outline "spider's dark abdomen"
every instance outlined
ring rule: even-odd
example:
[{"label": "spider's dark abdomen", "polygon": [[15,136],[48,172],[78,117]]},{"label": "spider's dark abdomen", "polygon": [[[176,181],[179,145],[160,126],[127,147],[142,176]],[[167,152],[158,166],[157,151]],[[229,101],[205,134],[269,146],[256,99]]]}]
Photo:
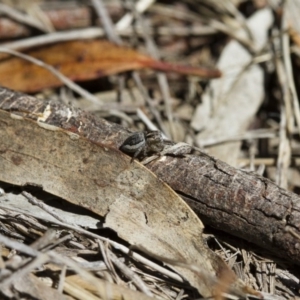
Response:
[{"label": "spider's dark abdomen", "polygon": [[135,153],[140,149],[144,148],[146,143],[145,136],[144,132],[136,132],[127,138],[120,147],[120,150],[126,153]]}]

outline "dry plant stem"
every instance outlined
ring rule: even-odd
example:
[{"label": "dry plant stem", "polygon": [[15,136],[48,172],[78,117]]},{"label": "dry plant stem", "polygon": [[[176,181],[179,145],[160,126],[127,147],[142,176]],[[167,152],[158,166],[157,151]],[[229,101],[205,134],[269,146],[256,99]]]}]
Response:
[{"label": "dry plant stem", "polygon": [[[100,248],[105,262],[107,267],[112,273],[117,281],[121,281],[118,276],[111,263],[110,262],[111,259],[115,265],[130,279],[133,280],[139,289],[147,295],[151,297],[153,295],[148,289],[141,279],[136,275],[120,261],[117,258],[107,247],[104,247],[103,242],[98,239],[98,244]],[[61,222],[65,222],[63,220],[51,211],[48,206],[45,205],[27,192],[23,191],[22,193],[32,204],[37,205]],[[60,279],[60,284],[58,289],[62,291],[63,287],[63,282],[65,275],[65,271],[63,268]],[[66,236],[56,243],[58,245],[70,237]],[[107,253],[109,253],[110,261],[108,258]],[[54,247],[53,243],[50,247]]]},{"label": "dry plant stem", "polygon": [[285,108],[285,112],[287,120],[287,130],[290,136],[294,131],[294,127],[295,117],[293,113],[291,94],[289,89],[289,85],[286,71],[283,64],[282,60],[278,58],[275,58],[275,62],[276,70],[279,82],[281,87],[281,91],[283,98],[283,104]]},{"label": "dry plant stem", "polygon": [[[114,280],[118,283],[116,284],[120,284],[122,281],[119,277],[115,270],[113,265],[109,257],[108,256],[108,245],[107,243],[98,239],[97,241],[99,249],[100,250],[104,261],[107,268],[111,273],[111,274],[114,278]],[[105,243],[105,246],[104,244]]]},{"label": "dry plant stem", "polygon": [[295,232],[295,231],[290,228],[288,228],[287,227],[286,232],[288,232],[293,235],[293,236],[299,240],[300,240],[300,235]]},{"label": "dry plant stem", "polygon": [[55,30],[54,26],[49,17],[45,12],[46,11],[43,11],[39,5],[33,5],[30,9],[30,14],[36,17],[41,22],[48,32],[54,32]]},{"label": "dry plant stem", "polygon": [[117,257],[113,252],[109,251],[108,254],[110,259],[119,270],[130,280],[135,284],[137,288],[145,294],[150,297],[153,297],[153,293],[151,292],[143,281],[140,277],[117,258]]},{"label": "dry plant stem", "polygon": [[[157,131],[159,129],[156,126],[147,116],[139,107],[136,111],[137,115],[140,119],[147,127],[148,129],[153,131]],[[166,138],[165,134],[164,136],[163,134],[164,138]]]},{"label": "dry plant stem", "polygon": [[[294,126],[296,122],[297,123],[295,119],[296,117],[293,111],[293,103],[292,96],[290,92],[286,69],[285,69],[282,61],[278,59],[276,59],[277,64],[276,65],[277,72],[279,80],[281,87],[283,102],[280,106],[284,106],[283,108],[285,112],[286,124],[286,130],[290,137],[291,135],[292,137],[292,132],[296,131],[293,129],[296,129],[298,134],[299,134],[298,128]],[[282,125],[280,128],[281,129]]]},{"label": "dry plant stem", "polygon": [[[151,296],[152,296],[152,294],[148,289],[141,279],[136,275],[121,262],[116,258],[116,256],[111,253],[108,249],[104,249],[103,242],[98,239],[98,244],[101,250],[104,260],[105,261],[107,266],[115,276],[117,280],[117,281],[121,281],[118,277],[113,267],[110,262],[111,259],[115,265],[130,279],[134,281],[141,291],[143,291],[146,295]],[[44,205],[41,206],[41,201],[37,201],[33,196],[26,192],[22,192],[22,193],[25,197],[29,199],[32,204],[40,206],[42,209],[46,210],[49,214],[53,216],[52,212],[47,208],[46,209]],[[58,289],[62,291],[63,287],[63,281],[65,276],[65,272],[63,268],[60,279],[60,284]],[[51,248],[58,244],[62,243],[64,241],[70,237],[66,236],[54,244],[51,244]],[[64,222],[63,220],[54,215],[59,221]],[[109,253],[110,259],[110,261],[108,258],[106,254]],[[48,249],[44,249],[45,252]]]},{"label": "dry plant stem", "polygon": [[171,105],[171,98],[169,85],[168,83],[166,74],[164,74],[160,72],[156,72],[156,74],[161,91],[164,102],[164,106],[166,115],[169,123],[169,128],[171,129],[166,132],[168,135],[168,139],[177,140],[178,140],[178,138],[176,130],[174,127],[174,120]]},{"label": "dry plant stem", "polygon": [[250,171],[255,171],[254,165],[255,155],[257,151],[257,149],[255,141],[251,139],[251,140],[248,141],[249,147],[249,151],[248,151],[250,159],[250,165],[249,167]]},{"label": "dry plant stem", "polygon": [[256,53],[256,49],[254,47],[253,42],[249,39],[242,37],[236,34],[236,32],[231,28],[225,24],[215,19],[211,19],[209,23],[212,28],[214,28],[214,29],[224,33],[236,40],[242,45],[251,53],[253,54]]},{"label": "dry plant stem", "polygon": [[[166,114],[168,119],[170,131],[168,135],[169,138],[177,140],[176,136],[176,132],[174,127],[172,110],[171,107],[171,100],[170,91],[166,75],[160,72],[156,72],[158,81],[162,94],[165,105],[164,104]],[[139,23],[143,29],[144,34],[144,38],[146,42],[146,46],[148,51],[153,58],[158,59],[159,59],[158,50],[155,44],[153,39],[150,36],[148,30],[149,24],[146,25],[141,17],[137,12],[137,19]]]},{"label": "dry plant stem", "polygon": [[274,138],[278,136],[278,132],[272,129],[256,129],[258,130],[254,130],[246,132],[242,134],[230,137],[224,137],[207,139],[200,144],[199,147],[207,147],[214,146],[220,144],[228,143],[238,141],[253,139],[259,139]]},{"label": "dry plant stem", "polygon": [[289,35],[285,29],[287,28],[287,16],[285,12],[284,12],[283,16],[282,25],[282,30],[283,34],[282,35],[283,55],[284,65],[285,67],[288,80],[288,84],[290,91],[292,95],[292,100],[294,111],[296,121],[298,129],[298,133],[300,134],[300,112],[299,101],[295,86],[295,83],[293,77],[292,65],[291,61],[289,41]]},{"label": "dry plant stem", "polygon": [[[224,10],[237,17],[238,20],[241,24],[240,28],[243,28],[248,35],[245,37],[238,34],[236,28],[223,22],[217,21],[220,19],[227,19],[223,17],[221,12],[213,18],[209,17],[208,23],[211,28],[219,32],[222,32],[226,34],[237,41],[247,49],[250,53],[255,53],[255,48],[252,39],[253,35],[250,30],[247,23],[246,23],[245,19],[239,11],[234,7],[230,8],[228,7]],[[199,20],[199,16],[195,14],[192,14],[193,20],[197,21]],[[205,12],[201,11],[201,16],[205,19],[207,19]],[[191,20],[190,13],[184,18],[187,20]],[[213,4],[218,5],[224,3],[222,2],[216,2]],[[211,6],[211,2],[209,1],[207,6]],[[175,13],[171,10],[172,15]],[[194,5],[194,1],[190,1]],[[223,11],[225,8],[220,9]],[[231,22],[233,19],[231,17]],[[229,4],[229,2],[226,3]],[[177,16],[178,18],[178,13]]]},{"label": "dry plant stem", "polygon": [[[65,32],[55,32],[46,34],[41,36],[31,37],[24,39],[2,44],[2,47],[13,50],[21,50],[29,48],[43,46],[49,44],[62,42],[74,40],[82,40],[99,38],[105,36],[104,32],[102,28],[94,27],[89,28],[72,30]],[[172,35],[177,36],[190,36],[209,35],[217,32],[208,27],[199,26],[195,26],[190,28],[186,28],[174,27],[175,28],[161,27],[157,28],[156,34],[164,36],[168,36]],[[132,28],[122,31],[118,31],[119,34],[123,36],[131,36],[133,32]],[[143,35],[142,29],[138,27],[136,30],[139,35]],[[150,27],[150,34],[153,34],[153,31]]]},{"label": "dry plant stem", "polygon": [[38,200],[33,196],[29,193],[25,191],[23,191],[22,194],[27,198],[30,203],[39,207],[61,222],[64,222],[64,220],[57,215],[57,214],[53,212],[49,206],[45,204],[41,201]]},{"label": "dry plant stem", "polygon": [[96,296],[92,293],[83,288],[82,287],[72,283],[73,282],[65,282],[64,285],[64,290],[68,295],[72,296],[72,299],[85,300],[102,300],[104,299]]},{"label": "dry plant stem", "polygon": [[269,293],[273,295],[274,293],[275,295],[275,278],[276,264],[274,263],[271,264],[270,277],[270,289]]},{"label": "dry plant stem", "polygon": [[122,45],[122,42],[118,35],[116,33],[114,29],[114,26],[104,5],[103,4],[102,0],[92,0],[92,2],[99,17],[102,22],[104,28],[107,36],[108,36],[109,40],[117,44],[118,45]]},{"label": "dry plant stem", "polygon": [[230,258],[228,254],[222,245],[221,243],[220,245],[220,243],[216,237],[213,237],[213,238],[220,248],[220,250],[221,248],[226,257],[225,261],[228,261]]},{"label": "dry plant stem", "polygon": [[268,292],[268,279],[267,272],[266,263],[262,263],[262,267],[263,281],[263,290],[264,292]]},{"label": "dry plant stem", "polygon": [[66,265],[64,265],[61,271],[60,275],[59,282],[57,290],[61,293],[63,292],[63,290],[65,282],[66,272],[67,268]]},{"label": "dry plant stem", "polygon": [[[160,3],[156,3],[149,8],[150,12],[151,12],[157,15],[161,15],[162,17],[173,18],[186,22],[187,21],[194,22],[198,22],[202,20],[200,16],[194,12],[192,11],[188,11],[178,9],[174,9],[172,6],[168,5],[164,5]],[[214,32],[216,32],[215,29]]]},{"label": "dry plant stem", "polygon": [[[56,240],[56,234],[57,234],[56,230],[52,229],[47,229],[46,225],[44,230],[43,228],[43,230],[44,234],[37,240],[34,241],[30,246],[35,249],[38,250],[44,249],[52,243],[52,241]],[[28,224],[30,224],[30,226],[32,226],[32,222]]]},{"label": "dry plant stem", "polygon": [[48,247],[43,248],[43,252],[47,251],[54,248],[59,245],[67,241],[69,241],[70,244],[72,244],[72,240],[70,240],[74,237],[73,234],[69,234],[65,236],[64,236],[52,243],[47,246]]},{"label": "dry plant stem", "polygon": [[282,105],[281,112],[280,133],[280,140],[278,157],[276,175],[276,183],[281,187],[287,189],[288,185],[288,169],[290,164],[291,156],[291,150],[289,141],[287,137],[286,130],[286,126],[287,124],[285,110],[283,106]]},{"label": "dry plant stem", "polygon": [[25,14],[21,13],[20,12],[5,4],[0,4],[0,9],[1,13],[6,15],[15,20],[24,24],[31,26],[40,30],[44,32],[47,31],[45,27],[40,22]]},{"label": "dry plant stem", "polygon": [[239,288],[239,280],[234,283],[234,277],[233,273],[227,272],[223,274],[219,274],[219,280],[217,281],[213,278],[207,274],[203,272],[201,266],[195,265],[191,262],[174,260],[159,256],[149,252],[148,250],[141,246],[135,247],[151,256],[165,263],[175,266],[180,266],[180,267],[192,270],[196,272],[199,280],[205,281],[212,286],[215,286],[216,290],[216,295],[215,294],[216,299],[222,299],[217,297],[217,296],[223,294],[230,289],[230,291],[237,295],[244,297],[246,296],[246,292],[244,290],[241,295],[241,291]]},{"label": "dry plant stem", "polygon": [[47,44],[63,42],[72,40],[91,39],[105,36],[104,35],[104,31],[100,28],[93,27],[91,28],[74,30],[66,32],[56,32],[43,35],[35,37],[31,37],[26,39],[16,41],[8,43],[2,44],[2,47],[12,50],[21,50],[33,47],[37,47],[47,45]]},{"label": "dry plant stem", "polygon": [[[33,260],[20,269],[19,269],[13,273],[12,274],[12,275],[2,281],[0,285],[0,289],[4,289],[10,285],[16,280],[21,277],[25,276],[32,271],[37,268],[46,263],[49,259],[48,255],[41,253],[38,252],[38,253]],[[0,235],[0,239],[1,241],[1,237]]]},{"label": "dry plant stem", "polygon": [[279,138],[280,136],[280,141],[278,157],[276,175],[276,183],[283,188],[287,188],[288,182],[287,183],[288,174],[287,174],[291,159],[291,151],[290,144],[287,137],[287,132],[291,133],[293,125],[294,116],[292,112],[292,102],[286,70],[284,69],[282,61],[276,57],[276,66],[279,82],[280,83],[283,97],[283,101],[281,105],[281,116]]},{"label": "dry plant stem", "polygon": [[[190,24],[192,25],[188,27],[177,27],[177,26],[169,28],[167,27],[159,27],[155,29],[155,30],[158,35],[162,35],[187,36],[192,37],[190,36],[195,36],[212,35],[217,33],[221,30],[218,30],[209,25],[202,24],[199,26]],[[190,12],[192,11],[187,12],[180,10],[175,10],[172,8],[165,5],[155,3],[149,9],[152,13],[164,16],[168,18],[173,18],[181,20],[185,22],[193,22],[198,23],[201,18],[197,14]],[[152,28],[149,28],[148,30],[150,34],[154,34]],[[136,28],[137,33],[140,34],[141,31],[140,28]],[[126,32],[120,31],[120,35],[121,34]]]},{"label": "dry plant stem", "polygon": [[0,269],[4,269],[5,268],[5,264],[3,259],[2,256],[2,245],[0,245]]},{"label": "dry plant stem", "polygon": [[[66,228],[85,235],[86,236],[90,238],[96,239],[100,239],[101,241],[105,241],[115,248],[115,249],[120,251],[125,254],[128,255],[139,262],[148,266],[154,270],[163,274],[170,278],[179,282],[183,282],[182,278],[177,274],[167,269],[162,267],[148,259],[137,253],[131,250],[127,247],[121,244],[111,240],[90,232],[77,226],[68,224],[66,222],[54,221],[48,221],[52,224],[55,224],[64,228]],[[18,215],[23,213],[23,212],[17,209],[12,210],[11,208],[10,211],[14,211],[18,212]],[[6,208],[2,208],[7,211],[8,209]],[[30,213],[26,214],[30,215]],[[31,217],[35,218],[34,216]],[[43,221],[45,221],[44,218]],[[46,228],[43,229],[46,230]]]},{"label": "dry plant stem", "polygon": [[[112,285],[97,278],[89,272],[85,270],[72,260],[53,251],[49,251],[49,252],[45,254],[35,250],[28,246],[19,242],[13,241],[6,237],[0,234],[0,243],[2,243],[9,248],[14,249],[29,256],[38,258],[34,262],[29,271],[42,264],[47,261],[51,261],[60,265],[65,265],[72,269],[85,280],[94,285],[96,289],[99,296],[105,299],[105,297],[110,296],[110,293],[107,291],[111,291],[116,298],[114,299],[123,299],[125,298],[121,298],[124,293],[124,289],[116,285]],[[0,287],[11,283],[11,277],[1,283]],[[152,299],[145,295],[139,294],[140,299],[148,300]],[[134,291],[132,297],[135,295]],[[126,299],[131,299],[126,297]],[[22,272],[22,270],[19,271]]]},{"label": "dry plant stem", "polygon": [[47,229],[47,227],[42,225],[42,224],[37,221],[36,219],[29,216],[20,214],[19,216],[20,220],[22,220],[24,222],[31,224],[30,226],[40,231],[46,231]]},{"label": "dry plant stem", "polygon": [[[128,28],[131,24],[133,20],[133,14],[129,13],[128,13],[124,15],[121,20],[119,20],[115,26],[115,28],[117,31],[121,31]],[[145,11],[152,5],[155,0],[140,0],[136,2],[135,5],[134,9],[139,13],[143,13]]]},{"label": "dry plant stem", "polygon": [[102,261],[94,261],[92,262],[84,262],[80,264],[82,267],[91,271],[103,271],[107,270],[105,263]]},{"label": "dry plant stem", "polygon": [[199,280],[207,280],[212,285],[216,283],[216,279],[208,275],[210,274],[204,274],[202,269],[201,266],[195,265],[191,262],[185,261],[180,261],[171,259],[157,255],[156,254],[149,251],[145,248],[142,246],[132,246],[132,249],[137,249],[156,259],[165,263],[167,263],[174,266],[180,266],[180,267],[196,271],[197,274],[199,278]]},{"label": "dry plant stem", "polygon": [[132,78],[134,79],[135,83],[142,94],[143,95],[146,102],[149,106],[149,108],[150,110],[157,122],[165,137],[166,135],[166,129],[164,125],[160,114],[154,106],[142,82],[138,73],[134,71],[133,73],[132,71]]},{"label": "dry plant stem", "polygon": [[[229,12],[233,15],[238,22],[240,22],[241,26],[242,27],[244,28],[250,40],[253,40],[253,36],[251,31],[249,28],[244,15],[240,12],[235,4],[231,1],[227,1],[226,3],[226,7]],[[220,5],[223,2],[219,2]]]},{"label": "dry plant stem", "polygon": [[[110,41],[111,41],[119,45],[123,44],[121,40],[117,34],[113,26],[113,24],[101,0],[93,0],[93,2],[97,11],[99,15],[99,17],[103,18],[103,25],[106,33]],[[166,134],[166,130],[159,114],[154,108],[144,87],[143,86],[139,76],[137,72],[133,72],[132,76],[141,92],[144,95],[145,99],[149,106],[151,111],[156,118],[157,121],[160,126],[160,127]]]},{"label": "dry plant stem", "polygon": [[[123,45],[122,41],[114,29],[114,27],[109,15],[104,5],[103,4],[102,0],[92,0],[92,2],[99,17],[103,24],[104,29],[110,41],[113,42],[118,45]],[[128,117],[126,119],[129,124],[132,124],[132,120]],[[121,115],[125,113],[119,112]]]}]

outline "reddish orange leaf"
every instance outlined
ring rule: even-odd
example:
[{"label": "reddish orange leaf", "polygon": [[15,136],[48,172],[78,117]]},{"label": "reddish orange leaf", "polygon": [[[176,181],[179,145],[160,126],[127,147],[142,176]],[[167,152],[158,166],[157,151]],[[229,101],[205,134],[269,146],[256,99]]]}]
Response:
[{"label": "reddish orange leaf", "polygon": [[[43,61],[55,67],[65,75],[75,81],[83,81],[130,70],[135,70],[143,68],[151,68],[157,70],[168,72],[175,72],[188,75],[200,76],[204,78],[214,78],[222,76],[220,71],[208,69],[171,64],[155,60],[132,49],[118,46],[107,41],[103,40],[94,40],[92,41],[73,41],[47,46],[37,49],[24,52],[27,54]],[[61,86],[62,82],[53,75],[47,70],[22,59],[13,57],[0,62],[0,85],[16,90],[26,92],[35,92],[45,88]]]}]

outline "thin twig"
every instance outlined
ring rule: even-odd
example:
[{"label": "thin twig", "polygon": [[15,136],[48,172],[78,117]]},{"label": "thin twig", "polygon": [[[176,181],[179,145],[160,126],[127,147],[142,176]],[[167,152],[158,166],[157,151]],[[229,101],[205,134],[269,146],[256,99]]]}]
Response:
[{"label": "thin twig", "polygon": [[110,41],[114,42],[115,44],[120,45],[123,43],[117,34],[114,29],[114,26],[108,14],[106,9],[101,0],[92,0],[92,2],[99,17],[102,22],[104,29]]},{"label": "thin twig", "polygon": [[292,101],[294,108],[294,113],[297,126],[299,135],[300,135],[300,112],[299,99],[297,94],[294,80],[291,60],[290,49],[290,40],[288,32],[286,31],[288,19],[285,10],[284,11],[282,22],[282,45],[283,59],[287,78],[289,87],[292,97]]},{"label": "thin twig", "polygon": [[[279,134],[280,140],[278,155],[276,174],[276,182],[280,187],[287,188],[288,181],[287,183],[287,171],[291,161],[291,150],[288,138],[288,135],[290,135],[293,127],[294,127],[294,116],[292,107],[292,103],[293,103],[289,87],[289,81],[287,72],[285,68],[281,59],[275,57],[275,62],[278,79],[281,88],[282,94],[282,99],[280,107],[281,111],[280,126]],[[274,39],[274,44],[275,48],[279,46],[279,39]],[[284,48],[284,43],[282,43],[282,47]]]},{"label": "thin twig", "polygon": [[122,281],[119,277],[109,257],[108,256],[108,246],[107,248],[108,243],[106,241],[104,246],[104,241],[97,239],[97,241],[99,249],[100,250],[105,264],[107,268],[110,272],[110,276],[111,275],[114,277],[114,281],[118,284],[120,284]]},{"label": "thin twig", "polygon": [[[40,267],[48,261],[49,261],[49,256],[43,253],[39,252],[37,252],[37,254],[32,256],[35,257],[35,258],[26,264],[21,268],[14,272],[8,277],[1,281],[0,288],[0,290],[4,289],[9,286],[20,278],[24,277],[26,275],[35,269]],[[21,253],[23,249],[24,251],[24,247],[21,247]],[[25,246],[29,248],[31,247],[27,246]],[[1,235],[0,238],[1,240]]]},{"label": "thin twig", "polygon": [[62,268],[61,273],[60,271],[59,283],[57,288],[58,292],[62,293],[63,291],[65,281],[66,273],[67,268],[65,264]]},{"label": "thin twig", "polygon": [[[157,131],[158,129],[154,123],[148,118],[142,110],[138,108],[137,111],[137,115],[141,120],[146,125],[148,129],[153,131]],[[167,139],[167,137],[162,131],[162,135],[164,139]]]},{"label": "thin twig", "polygon": [[[12,50],[21,50],[29,48],[42,46],[50,44],[69,41],[76,40],[83,40],[99,38],[105,36],[104,30],[102,28],[94,27],[90,27],[88,28],[81,29],[59,32],[53,32],[46,34],[6,43],[1,46]],[[177,27],[170,27],[163,26],[153,29],[149,27],[149,34],[153,35],[154,34],[162,36],[194,36],[209,35],[214,34],[218,31],[206,26],[192,26],[187,28]],[[122,36],[131,36],[133,32],[133,28],[129,28],[121,31],[116,31]],[[142,29],[140,26],[136,26],[134,32],[142,37],[143,33]]]},{"label": "thin twig", "polygon": [[5,4],[0,4],[0,12],[19,22],[30,26],[38,29],[44,32],[47,32],[47,30],[43,25],[42,23],[37,20],[34,19],[30,16],[22,13]]},{"label": "thin twig", "polygon": [[203,140],[199,146],[200,148],[204,147],[208,147],[226,143],[228,143],[245,140],[261,139],[274,138],[278,136],[278,132],[272,129],[256,129],[258,130],[254,130],[246,132],[242,134],[229,137],[224,137],[214,138]]},{"label": "thin twig", "polygon": [[[115,26],[116,31],[120,31],[128,28],[131,24],[133,20],[133,14],[129,13],[128,13],[124,15],[121,20],[119,20]],[[134,8],[138,13],[142,13],[148,9],[155,1],[156,0],[140,0],[135,3],[135,7]]]},{"label": "thin twig", "polygon": [[79,40],[92,39],[104,36],[104,32],[102,28],[90,27],[92,28],[81,29],[64,32],[55,32],[39,36],[27,38],[22,40],[19,40],[12,42],[2,44],[2,47],[12,50],[21,50],[33,47],[38,47],[43,46],[49,44],[62,42],[74,40]]},{"label": "thin twig", "polygon": [[[164,268],[150,260],[135,252],[131,250],[127,247],[121,244],[104,237],[98,235],[81,228],[75,225],[71,225],[66,223],[67,222],[62,222],[54,220],[49,221],[44,218],[41,220],[50,222],[51,224],[55,224],[82,234],[88,237],[108,242],[111,245],[116,249],[130,256],[141,263],[146,265],[170,278],[179,282],[183,282],[182,278],[177,274]],[[6,210],[13,211],[24,214],[24,212],[18,209],[10,209],[3,207],[2,209]],[[34,218],[41,219],[33,215],[26,211],[26,214]],[[34,256],[25,252],[27,255]]]},{"label": "thin twig", "polygon": [[287,121],[285,109],[283,105],[281,107],[280,129],[279,135],[280,139],[279,149],[278,153],[278,157],[276,175],[276,184],[285,189],[287,189],[288,185],[288,178],[287,174],[288,170],[291,160],[291,150],[287,136]]},{"label": "thin twig", "polygon": [[66,222],[55,213],[54,213],[50,207],[41,201],[40,201],[33,196],[29,193],[23,190],[22,195],[27,198],[30,203],[39,207],[61,222]]},{"label": "thin twig", "polygon": [[110,251],[108,252],[110,260],[114,263],[117,268],[122,271],[122,272],[128,279],[132,280],[139,290],[150,297],[153,297],[153,294],[146,285],[140,277],[130,269],[122,262],[118,259],[116,255]]},{"label": "thin twig", "polygon": [[[60,265],[65,265],[73,270],[80,276],[94,286],[98,295],[103,299],[121,299],[125,290],[122,287],[118,288],[115,284],[113,285],[96,277],[91,273],[85,270],[73,260],[54,251],[50,251],[46,253],[42,253],[31,248],[31,247],[19,242],[10,239],[0,234],[0,243],[5,245],[7,247],[28,255],[35,258],[32,262],[26,266],[28,267],[15,272],[14,274],[22,275],[21,277],[28,273],[28,272],[41,265],[45,262],[50,261]],[[0,285],[1,289],[6,286],[12,283],[16,277],[13,275],[8,278],[2,281]],[[138,292],[136,292],[128,290],[128,293],[133,297],[139,295],[140,299],[148,300],[153,299],[149,297],[140,293],[138,294],[133,294]]]},{"label": "thin twig", "polygon": [[[103,5],[101,0],[93,0],[93,3],[100,17],[103,18],[103,25],[106,33],[110,41],[111,41],[119,45],[123,44],[122,40],[119,37],[116,32],[112,22],[104,6]],[[133,72],[132,75],[134,80],[141,92],[143,94],[146,101],[149,106],[152,113],[155,117],[162,130],[166,133],[166,129],[163,123],[159,114],[154,108],[151,102],[147,93],[142,84],[140,77],[137,72]]]},{"label": "thin twig", "polygon": [[165,137],[166,135],[166,130],[165,125],[164,125],[160,114],[155,108],[142,82],[138,73],[134,71],[133,73],[132,71],[132,76],[138,88],[144,97],[145,100],[148,105],[150,110],[160,127],[160,128],[164,134]]},{"label": "thin twig", "polygon": [[[171,106],[171,100],[169,84],[168,83],[166,74],[164,74],[160,72],[156,72],[157,77],[158,81],[160,87],[164,102],[165,112],[167,116],[170,130],[166,132],[166,134],[169,138],[173,140],[177,140],[176,136],[176,132],[174,126],[174,120],[172,111]],[[146,42],[146,46],[148,51],[152,57],[158,60],[160,58],[158,52],[158,50],[155,44],[153,39],[150,36],[147,29],[149,26],[149,24],[146,25],[141,17],[137,12],[137,19],[139,23],[143,29],[144,34],[144,38]]]}]

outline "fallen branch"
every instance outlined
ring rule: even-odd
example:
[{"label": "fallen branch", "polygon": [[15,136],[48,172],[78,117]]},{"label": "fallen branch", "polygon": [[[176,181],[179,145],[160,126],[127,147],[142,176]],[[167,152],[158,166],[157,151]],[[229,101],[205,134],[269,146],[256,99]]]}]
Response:
[{"label": "fallen branch", "polygon": [[[252,242],[298,264],[300,263],[300,249],[299,245],[300,227],[300,198],[295,194],[282,189],[271,181],[255,174],[236,169],[214,158],[201,154],[182,157],[163,156],[147,165],[159,178],[167,183],[184,198],[199,215],[205,223]],[[13,112],[31,119],[59,127],[85,137],[95,142],[108,146],[118,148],[126,138],[130,135],[129,131],[116,124],[110,123],[103,119],[97,118],[89,113],[65,106],[55,102],[42,102],[33,97],[18,93],[2,88],[0,96],[0,109]]]}]

